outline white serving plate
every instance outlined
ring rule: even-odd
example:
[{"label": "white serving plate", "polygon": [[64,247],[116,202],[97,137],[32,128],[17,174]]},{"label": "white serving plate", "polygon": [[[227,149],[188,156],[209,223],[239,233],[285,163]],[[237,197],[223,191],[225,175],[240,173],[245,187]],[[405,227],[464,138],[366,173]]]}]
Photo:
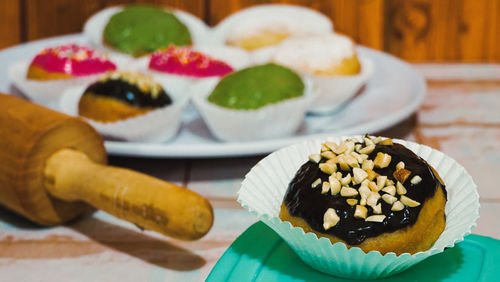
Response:
[{"label": "white serving plate", "polygon": [[[296,134],[290,137],[266,140],[242,142],[222,142],[215,139],[210,133],[206,125],[194,107],[187,107],[182,116],[182,124],[178,136],[167,143],[148,143],[109,141],[105,142],[108,153],[112,155],[172,158],[181,157],[186,158],[244,156],[263,154],[269,153],[279,148],[308,139],[314,139],[334,135],[350,135],[372,133],[385,129],[396,124],[411,115],[421,105],[427,88],[424,79],[408,64],[387,54],[364,47],[359,47],[359,52],[373,60],[376,71],[362,91],[352,99],[347,102],[341,109],[327,116],[320,116],[308,115]],[[0,92],[19,94],[18,90],[13,87],[8,79],[7,70],[9,65],[21,60],[28,60],[45,47],[70,42],[89,44],[81,34],[58,37],[33,42],[6,49],[0,52],[0,60],[2,64],[0,71]]]}]

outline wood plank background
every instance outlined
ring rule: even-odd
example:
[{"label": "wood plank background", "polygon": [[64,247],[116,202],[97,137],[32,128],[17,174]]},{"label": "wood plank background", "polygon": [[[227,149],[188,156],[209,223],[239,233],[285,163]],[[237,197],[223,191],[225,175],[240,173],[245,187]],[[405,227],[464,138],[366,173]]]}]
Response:
[{"label": "wood plank background", "polygon": [[336,31],[349,35],[358,43],[391,53],[411,62],[489,62],[496,63],[500,61],[500,0],[442,0],[438,1],[426,0],[340,0],[315,1],[311,0],[163,0],[95,0],[83,1],[61,0],[0,0],[0,48],[42,38],[82,31],[83,24],[88,17],[102,8],[117,4],[138,3],[150,3],[183,9],[203,19],[211,25],[215,25],[226,16],[233,12],[252,5],[270,3],[290,3],[313,8],[327,15],[333,20]]}]

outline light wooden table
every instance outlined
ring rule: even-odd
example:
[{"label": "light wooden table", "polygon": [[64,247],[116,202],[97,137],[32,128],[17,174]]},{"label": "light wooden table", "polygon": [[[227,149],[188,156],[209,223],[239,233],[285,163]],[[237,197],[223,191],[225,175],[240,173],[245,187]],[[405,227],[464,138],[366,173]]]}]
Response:
[{"label": "light wooden table", "polygon": [[[263,156],[242,158],[186,160],[126,158],[112,157],[109,162],[113,165],[128,167],[166,180],[185,185],[208,198],[215,208],[215,224],[209,234],[201,240],[194,242],[183,242],[146,231],[142,232],[133,225],[101,212],[83,218],[65,227],[45,228],[36,226],[5,210],[0,209],[0,281],[203,281],[227,247],[256,219],[240,207],[236,200],[236,193],[244,176]],[[442,151],[455,159],[469,171],[478,186],[481,204],[481,217],[473,233],[500,238],[500,225],[497,218],[500,213],[500,145],[500,65],[415,65],[428,81],[428,95],[418,112],[398,125],[378,134],[407,139],[431,146]]]}]

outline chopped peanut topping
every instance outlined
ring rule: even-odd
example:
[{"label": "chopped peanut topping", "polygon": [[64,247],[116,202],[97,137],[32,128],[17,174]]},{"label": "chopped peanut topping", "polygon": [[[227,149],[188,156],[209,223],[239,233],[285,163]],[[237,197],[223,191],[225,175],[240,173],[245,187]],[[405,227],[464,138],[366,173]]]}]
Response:
[{"label": "chopped peanut topping", "polygon": [[339,165],[341,170],[344,171],[349,171],[350,169],[350,168],[346,160],[345,155],[340,155],[338,156],[337,157],[337,161]]},{"label": "chopped peanut topping", "polygon": [[358,195],[358,190],[355,189],[351,187],[343,186],[340,192],[341,196],[346,197],[350,197]]},{"label": "chopped peanut topping", "polygon": [[309,155],[309,160],[315,163],[319,163],[321,159],[321,155],[319,154],[313,154]]},{"label": "chopped peanut topping", "polygon": [[368,189],[369,187],[371,191],[378,192],[380,189],[375,182],[372,181],[368,183]]},{"label": "chopped peanut topping", "polygon": [[334,195],[338,194],[340,192],[341,188],[341,184],[340,182],[335,176],[331,175],[329,178],[331,194]]},{"label": "chopped peanut topping", "polygon": [[324,194],[328,193],[328,192],[330,189],[330,183],[325,181],[325,182],[322,183],[322,189],[321,193]]},{"label": "chopped peanut topping", "polygon": [[401,161],[397,164],[396,165],[396,169],[404,169],[405,167],[405,163],[402,161]]},{"label": "chopped peanut topping", "polygon": [[324,221],[323,226],[325,230],[327,230],[334,226],[338,223],[340,219],[335,210],[331,208],[328,208],[324,215]]},{"label": "chopped peanut topping", "polygon": [[365,219],[367,215],[367,209],[366,207],[361,205],[357,205],[354,213],[354,217],[357,218],[361,219]]},{"label": "chopped peanut topping", "polygon": [[311,185],[312,188],[315,188],[320,185],[322,181],[321,178],[317,178]]},{"label": "chopped peanut topping", "polygon": [[346,186],[351,183],[351,180],[352,178],[350,173],[349,172],[346,176],[341,179],[340,178],[340,183],[344,186]]},{"label": "chopped peanut topping", "polygon": [[402,202],[398,201],[394,202],[392,206],[391,211],[400,211],[405,208],[404,207],[404,206]]},{"label": "chopped peanut topping", "polygon": [[410,175],[411,173],[412,172],[408,170],[403,168],[404,169],[398,169],[395,171],[394,171],[393,175],[395,179],[403,184]]},{"label": "chopped peanut topping", "polygon": [[362,169],[366,171],[367,170],[373,170],[374,166],[373,160],[367,160],[369,159],[365,160],[364,160],[362,164]]},{"label": "chopped peanut topping", "polygon": [[374,206],[371,206],[373,210],[373,213],[376,214],[382,214],[382,208],[381,203],[378,204]]},{"label": "chopped peanut topping", "polygon": [[371,181],[373,181],[379,174],[374,171],[374,170],[368,169],[370,170],[366,170],[367,174],[368,174],[367,179]]},{"label": "chopped peanut topping", "polygon": [[369,154],[375,149],[375,145],[369,145],[359,150],[359,153],[364,154]]},{"label": "chopped peanut topping", "polygon": [[380,197],[379,193],[375,192],[372,191],[368,197],[367,200],[367,205],[372,206],[372,207],[376,205],[377,205],[377,203],[380,198]]},{"label": "chopped peanut topping", "polygon": [[378,152],[374,162],[375,167],[382,168],[388,167],[391,161],[391,156],[388,154],[380,152]]},{"label": "chopped peanut topping", "polygon": [[391,186],[387,186],[382,189],[382,191],[387,193],[393,196],[396,194],[396,187],[393,185],[389,185]]},{"label": "chopped peanut topping", "polygon": [[356,199],[348,198],[350,199],[346,199],[346,202],[351,206],[353,206],[357,204],[358,202],[358,200]]},{"label": "chopped peanut topping", "polygon": [[388,138],[388,139],[383,140],[378,143],[378,144],[383,145],[393,145],[393,143],[392,139]]},{"label": "chopped peanut topping", "polygon": [[403,195],[407,193],[407,189],[398,181],[396,184],[396,190],[399,195]]},{"label": "chopped peanut topping", "polygon": [[[395,166],[395,170],[392,176],[379,174],[373,169],[384,169],[391,164],[392,158],[390,154],[378,152],[373,160],[368,157],[375,149],[377,144],[388,146],[393,145],[393,139],[372,138],[367,135],[363,138],[364,144],[354,138],[346,140],[339,144],[332,142],[326,142],[321,145],[321,154],[309,154],[309,161],[319,164],[319,170],[329,175],[328,181],[323,181],[320,177],[311,184],[312,189],[321,186],[321,194],[339,195],[344,198],[348,205],[355,208],[354,217],[372,222],[383,222],[386,217],[382,212],[382,205],[390,205],[392,211],[397,212],[409,207],[416,207],[422,204],[405,195],[408,189],[403,185],[409,177],[412,185],[416,185],[423,180],[419,175],[412,176],[412,171],[405,169],[405,162],[399,161]],[[338,224],[340,218],[335,209],[329,208],[324,215],[323,228],[327,230]],[[385,174],[385,169],[380,172]],[[394,177],[393,181],[389,177]]]},{"label": "chopped peanut topping", "polygon": [[338,155],[344,153],[348,148],[346,144],[347,143],[341,143],[341,144],[334,148],[332,148],[332,151]]},{"label": "chopped peanut topping", "polygon": [[339,146],[334,142],[325,142],[324,145],[331,150],[333,151]]},{"label": "chopped peanut topping", "polygon": [[411,184],[415,185],[419,184],[422,180],[423,179],[419,176],[417,175],[413,177],[410,181]]},{"label": "chopped peanut topping", "polygon": [[383,222],[386,217],[385,215],[373,215],[368,217],[364,220],[366,221],[375,222]]},{"label": "chopped peanut topping", "polygon": [[326,152],[322,152],[321,155],[323,157],[327,159],[332,159],[336,158],[336,155],[331,151],[324,151]]},{"label": "chopped peanut topping", "polygon": [[358,189],[358,191],[362,199],[367,199],[371,192],[370,190],[367,186],[363,185]]},{"label": "chopped peanut topping", "polygon": [[337,168],[335,164],[327,163],[320,163],[319,166],[320,170],[325,173],[330,175],[336,172]]},{"label": "chopped peanut topping", "polygon": [[420,203],[410,198],[403,195],[402,195],[400,199],[401,202],[407,206],[412,207],[416,207],[420,205]]},{"label": "chopped peanut topping", "polygon": [[377,177],[377,186],[379,190],[383,188],[383,186],[384,188],[387,180],[387,176],[382,176],[382,175]]},{"label": "chopped peanut topping", "polygon": [[389,194],[385,194],[380,197],[386,202],[386,203],[391,205],[398,200],[397,199],[397,198]]},{"label": "chopped peanut topping", "polygon": [[353,167],[354,181],[354,182],[358,184],[362,182],[362,181],[368,177],[368,173],[363,170],[359,168],[355,167],[354,169]]},{"label": "chopped peanut topping", "polygon": [[321,152],[330,151],[330,148],[327,147],[326,144],[322,144],[321,147]]},{"label": "chopped peanut topping", "polygon": [[355,158],[350,154],[346,154],[348,155],[344,155],[344,158],[346,162],[349,166],[353,168],[355,167],[359,167],[359,164],[356,158]]}]

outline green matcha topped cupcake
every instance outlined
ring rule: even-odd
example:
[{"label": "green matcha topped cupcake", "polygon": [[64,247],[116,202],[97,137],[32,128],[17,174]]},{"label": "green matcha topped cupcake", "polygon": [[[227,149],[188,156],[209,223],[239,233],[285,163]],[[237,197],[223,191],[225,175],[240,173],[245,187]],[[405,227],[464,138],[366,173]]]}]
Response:
[{"label": "green matcha topped cupcake", "polygon": [[257,109],[267,105],[302,96],[304,92],[305,86],[300,76],[288,68],[274,64],[265,64],[244,69],[229,75],[223,78],[208,97],[208,101],[219,106],[232,109],[246,110]]},{"label": "green matcha topped cupcake", "polygon": [[125,8],[112,16],[103,31],[103,41],[108,45],[119,51],[136,57],[151,53],[161,48],[168,47],[171,43],[179,46],[188,45],[192,43],[191,35],[187,27],[172,13],[162,8],[150,6],[139,6],[133,5]]},{"label": "green matcha topped cupcake", "polygon": [[277,138],[293,134],[301,124],[307,110],[314,99],[316,89],[309,79],[305,79],[286,67],[274,64],[266,64],[249,67],[228,75],[222,78],[205,79],[192,85],[189,91],[193,101],[214,137],[226,141],[245,141],[263,139]]}]

